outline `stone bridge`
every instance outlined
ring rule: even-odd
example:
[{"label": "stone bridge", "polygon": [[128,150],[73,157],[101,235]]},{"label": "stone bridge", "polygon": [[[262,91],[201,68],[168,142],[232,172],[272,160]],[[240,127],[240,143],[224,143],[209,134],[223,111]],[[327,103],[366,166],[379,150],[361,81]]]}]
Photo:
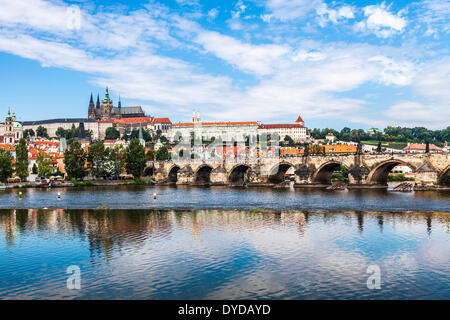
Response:
[{"label": "stone bridge", "polygon": [[450,189],[450,153],[426,153],[424,154],[373,154],[351,155],[337,155],[273,158],[229,159],[200,160],[166,161],[149,162],[144,172],[144,176],[153,176],[159,183],[168,184],[196,185],[265,186],[282,186],[285,182],[285,173],[292,167],[294,172],[294,187],[323,187],[331,184],[332,173],[341,165],[348,169],[349,188],[386,188],[388,175],[392,168],[401,163],[408,165],[416,174],[415,185],[415,190]]}]

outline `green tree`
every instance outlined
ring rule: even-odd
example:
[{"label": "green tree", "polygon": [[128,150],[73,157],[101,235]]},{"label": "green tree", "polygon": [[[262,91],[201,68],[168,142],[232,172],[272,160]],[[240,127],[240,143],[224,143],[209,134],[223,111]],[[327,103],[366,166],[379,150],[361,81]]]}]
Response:
[{"label": "green tree", "polygon": [[170,159],[170,155],[166,146],[161,146],[156,153],[156,160],[162,161],[164,160],[168,160]]},{"label": "green tree", "polygon": [[92,174],[96,177],[106,177],[107,175],[105,165],[107,160],[107,156],[105,148],[103,141],[96,141],[90,145],[88,150],[87,157],[88,168],[91,170]]},{"label": "green tree", "polygon": [[65,168],[67,173],[70,178],[83,179],[87,174],[86,165],[85,167],[87,155],[85,151],[82,147],[80,142],[76,140],[71,143],[69,147],[64,153],[64,160]]},{"label": "green tree", "polygon": [[16,162],[15,167],[16,175],[20,177],[22,181],[25,181],[29,174],[28,165],[29,165],[28,156],[28,150],[27,146],[26,141],[23,137],[19,141],[19,143],[16,148]]},{"label": "green tree", "polygon": [[287,134],[284,138],[285,144],[286,142],[288,146],[294,146],[295,144],[293,139],[288,135]]},{"label": "green tree", "polygon": [[48,137],[47,129],[45,127],[41,126],[40,125],[37,129],[36,133],[37,137],[49,138]]},{"label": "green tree", "polygon": [[2,182],[6,182],[8,178],[12,176],[13,172],[12,163],[12,156],[10,152],[4,150],[0,150],[0,181]]},{"label": "green tree", "polygon": [[126,171],[131,174],[137,179],[141,176],[146,164],[147,158],[146,160],[145,149],[140,143],[138,138],[132,138],[126,152]]},{"label": "green tree", "polygon": [[106,149],[106,161],[105,170],[107,175],[111,176],[113,175],[117,177],[118,176],[122,173],[125,161],[125,149],[121,146],[114,146]]},{"label": "green tree", "polygon": [[34,163],[32,169],[32,173],[34,174],[38,174],[38,169],[36,163]]},{"label": "green tree", "polygon": [[39,177],[49,178],[51,175],[53,171],[52,162],[50,158],[45,153],[41,151],[38,156],[37,160],[38,174]]},{"label": "green tree", "polygon": [[25,139],[27,139],[35,136],[35,133],[33,129],[25,129],[23,135]]},{"label": "green tree", "polygon": [[120,138],[120,132],[114,127],[110,127],[106,129],[105,134],[105,139],[111,140],[115,140]]},{"label": "green tree", "polygon": [[152,161],[155,160],[155,156],[156,154],[155,150],[148,150],[146,154],[147,159],[148,161]]},{"label": "green tree", "polygon": [[55,134],[56,134],[56,136],[61,138],[66,137],[66,130],[64,128],[60,127],[58,127]]}]

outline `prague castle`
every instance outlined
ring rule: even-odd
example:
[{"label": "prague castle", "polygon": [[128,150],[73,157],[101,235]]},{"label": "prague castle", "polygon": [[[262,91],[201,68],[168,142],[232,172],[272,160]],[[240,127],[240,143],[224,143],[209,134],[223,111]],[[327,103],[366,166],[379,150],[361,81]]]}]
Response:
[{"label": "prague castle", "polygon": [[97,96],[97,101],[95,105],[94,104],[92,93],[91,94],[90,101],[88,109],[88,118],[91,119],[107,121],[108,120],[127,118],[134,118],[145,117],[145,114],[140,106],[132,107],[122,107],[120,98],[119,96],[118,106],[114,108],[112,98],[110,100],[108,86],[106,88],[105,98],[100,102],[99,96]]}]

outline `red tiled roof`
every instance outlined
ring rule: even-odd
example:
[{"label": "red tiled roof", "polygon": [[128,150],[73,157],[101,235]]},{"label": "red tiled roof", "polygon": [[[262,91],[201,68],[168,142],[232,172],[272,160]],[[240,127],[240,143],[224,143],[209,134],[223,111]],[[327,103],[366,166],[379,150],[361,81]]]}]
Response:
[{"label": "red tiled roof", "polygon": [[154,118],[152,122],[155,123],[170,124],[172,124],[169,118]]},{"label": "red tiled roof", "polygon": [[2,149],[8,151],[14,151],[15,149],[15,147],[13,145],[9,144],[3,144],[1,145],[0,143],[0,149]]},{"label": "red tiled roof", "polygon": [[149,117],[136,117],[134,118],[126,118],[116,119],[112,122],[117,123],[149,123],[151,122],[151,118]]},{"label": "red tiled roof", "polygon": [[261,129],[268,129],[285,128],[303,128],[303,125],[297,123],[295,124],[263,124],[258,127]]},{"label": "red tiled roof", "polygon": [[304,122],[300,115],[299,115],[296,121],[297,123],[300,122]]},{"label": "red tiled roof", "polygon": [[[410,145],[404,148],[402,149],[406,151],[411,150],[426,150],[426,144],[411,143]],[[442,149],[433,144],[429,144],[429,149],[431,150],[442,151]]]},{"label": "red tiled roof", "polygon": [[[202,122],[195,125],[201,125],[205,126],[212,125],[223,125],[230,126],[249,125],[259,125],[258,122],[252,121],[248,121],[250,122]],[[194,123],[177,123],[179,124],[175,124],[174,127],[181,127],[194,126]]]}]

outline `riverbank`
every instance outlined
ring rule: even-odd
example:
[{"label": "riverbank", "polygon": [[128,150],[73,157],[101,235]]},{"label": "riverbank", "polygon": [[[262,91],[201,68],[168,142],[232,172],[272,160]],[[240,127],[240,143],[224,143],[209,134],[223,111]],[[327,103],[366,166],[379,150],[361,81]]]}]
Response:
[{"label": "riverbank", "polygon": [[[389,190],[402,182],[390,182],[386,185],[349,184],[344,183],[340,181],[333,181],[331,185],[327,184],[298,184],[288,181],[279,184],[269,183],[251,183],[244,185],[200,184],[185,184],[181,185],[173,183],[161,182],[157,182],[149,178],[141,178],[136,180],[88,180],[73,182],[66,181],[58,184],[48,185],[42,185],[37,182],[28,182],[10,183],[1,186],[0,190],[11,189],[23,189],[36,188],[40,189],[47,188],[67,188],[90,187],[98,187],[125,186],[129,185],[140,186],[155,186],[153,185],[174,187],[178,186],[201,187],[215,187],[238,188],[248,187],[251,188],[264,188],[285,189],[289,189],[293,188],[298,189],[310,188],[334,190],[359,189],[385,189]],[[414,191],[443,191],[450,190],[450,187],[446,186],[420,186],[414,185]]]}]

